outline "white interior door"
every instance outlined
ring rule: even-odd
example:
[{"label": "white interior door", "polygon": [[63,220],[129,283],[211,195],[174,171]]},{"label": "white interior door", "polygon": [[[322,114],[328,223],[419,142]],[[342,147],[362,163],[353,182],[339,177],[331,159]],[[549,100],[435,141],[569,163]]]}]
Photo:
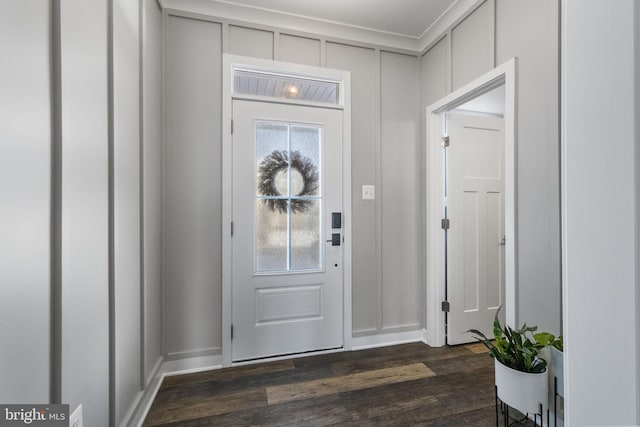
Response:
[{"label": "white interior door", "polygon": [[[471,335],[464,332],[471,328],[480,330],[488,336],[492,336],[492,325],[496,310],[504,303],[505,284],[504,195],[504,122],[502,118],[456,113],[448,113],[448,132],[450,144],[447,150],[446,204],[450,227],[447,233],[447,295],[450,306],[448,317],[447,344],[459,344],[473,341]],[[503,323],[505,310],[500,313]]]},{"label": "white interior door", "polygon": [[338,110],[251,101],[233,100],[233,164],[232,311],[232,361],[239,361],[318,350],[343,347],[343,283],[342,224],[335,223],[342,208],[342,111]]}]

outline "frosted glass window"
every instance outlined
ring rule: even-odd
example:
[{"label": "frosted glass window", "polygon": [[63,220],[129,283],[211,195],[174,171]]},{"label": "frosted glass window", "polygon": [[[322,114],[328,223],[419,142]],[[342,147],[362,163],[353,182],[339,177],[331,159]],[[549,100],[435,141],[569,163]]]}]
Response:
[{"label": "frosted glass window", "polygon": [[[256,128],[256,165],[259,172],[262,164],[268,156],[273,156],[273,152],[277,155],[286,156],[289,144],[289,125],[270,122],[258,122]],[[268,166],[279,168],[278,182],[272,182],[275,186],[274,191],[284,191],[284,193],[278,193],[278,195],[288,196],[287,187],[282,185],[282,171],[286,172],[288,163],[285,157],[280,159],[270,159]],[[267,171],[261,175],[269,181],[262,184],[259,182],[257,188],[257,195],[275,195],[275,193],[271,193],[264,188],[263,185],[272,186],[271,173]],[[260,178],[261,173],[257,174]]]},{"label": "frosted glass window", "polygon": [[[300,158],[307,159],[306,163],[316,170],[320,169],[320,129],[316,127],[298,126],[291,125],[291,151],[294,153],[299,153]],[[316,184],[315,186],[306,188],[306,195],[320,195],[319,178],[316,176],[313,180],[309,179],[309,184]],[[311,174],[302,172],[305,177]]]},{"label": "frosted glass window", "polygon": [[257,121],[256,129],[256,272],[282,272],[306,270],[322,269],[321,233],[322,229],[321,168],[321,147],[322,129],[318,126],[262,121]]},{"label": "frosted glass window", "polygon": [[320,201],[311,201],[309,209],[305,212],[295,213],[291,215],[291,246],[290,263],[291,270],[307,270],[320,268],[320,205]]},{"label": "frosted glass window", "polygon": [[257,233],[256,238],[257,242],[256,247],[256,270],[264,272],[273,271],[287,271],[288,258],[288,217],[287,213],[281,213],[269,208],[266,204],[260,203],[256,203],[256,224]]},{"label": "frosted glass window", "polygon": [[329,81],[256,71],[240,70],[236,69],[234,72],[234,93],[239,94],[253,95],[276,98],[281,98],[294,99],[321,103],[338,104],[339,100],[339,83],[334,81]]}]

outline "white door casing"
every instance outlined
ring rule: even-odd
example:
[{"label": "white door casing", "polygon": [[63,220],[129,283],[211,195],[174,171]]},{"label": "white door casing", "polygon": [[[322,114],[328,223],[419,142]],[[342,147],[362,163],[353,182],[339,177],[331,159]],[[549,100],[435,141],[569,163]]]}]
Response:
[{"label": "white door casing", "polygon": [[[447,115],[447,125],[449,140],[447,152],[446,206],[450,227],[447,231],[447,292],[450,309],[448,315],[447,344],[460,344],[474,341],[473,337],[465,331],[474,328],[492,337],[492,325],[496,311],[504,302],[505,277],[504,260],[505,235],[504,237],[504,123],[502,118],[452,112]],[[501,322],[504,322],[504,311],[500,311]]]},{"label": "white door casing", "polygon": [[[236,362],[303,352],[341,348],[343,344],[343,285],[342,228],[332,228],[332,213],[342,213],[342,110],[242,100],[233,100],[233,175],[232,302],[232,360]],[[333,245],[332,234],[340,234],[340,245]]]}]

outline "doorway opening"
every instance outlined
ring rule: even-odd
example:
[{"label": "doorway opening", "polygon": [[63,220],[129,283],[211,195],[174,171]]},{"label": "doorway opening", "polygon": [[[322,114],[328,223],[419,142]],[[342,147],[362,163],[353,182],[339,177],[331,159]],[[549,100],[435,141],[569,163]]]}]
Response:
[{"label": "doorway opening", "polygon": [[[427,244],[426,253],[427,277],[425,305],[427,309],[427,344],[434,346],[447,345],[447,332],[451,337],[454,331],[446,331],[447,326],[455,326],[457,336],[451,343],[461,343],[460,333],[471,327],[482,330],[482,325],[467,326],[459,316],[469,314],[468,322],[479,321],[476,313],[483,310],[493,313],[500,304],[507,324],[515,326],[517,318],[516,292],[517,264],[516,205],[515,84],[516,60],[513,58],[428,107],[426,113],[427,134],[426,162],[427,172]],[[467,146],[472,150],[458,153],[455,160],[464,166],[465,160],[459,158],[466,152],[468,165],[472,165],[475,185],[483,186],[491,180],[494,187],[483,189],[485,196],[481,197],[471,191],[464,192],[452,174],[465,175],[450,169],[456,167],[452,157],[448,159],[447,146],[457,142],[450,139],[449,128],[455,122],[458,129],[456,138],[466,135],[481,143]],[[503,138],[491,139],[488,135],[498,131],[494,124],[479,123],[480,117],[501,116]],[[474,244],[491,242],[491,250],[467,247],[467,259],[473,259],[472,265],[460,264],[461,252],[471,240]],[[502,110],[478,113],[482,100],[492,99]],[[480,213],[486,216],[487,211],[494,211],[488,222],[480,225]],[[460,192],[457,203],[447,191],[452,189],[452,185]],[[460,117],[471,117],[472,124],[460,123]],[[482,282],[488,275],[491,285],[488,289]],[[460,235],[463,227],[467,236],[466,240]],[[472,220],[474,228],[463,224]],[[479,232],[484,227],[489,226],[489,232]],[[483,280],[477,276],[482,268]],[[465,144],[458,142],[458,151]],[[473,114],[461,110],[475,110]],[[479,157],[486,157],[481,163]],[[451,289],[454,285],[462,288]]]}]

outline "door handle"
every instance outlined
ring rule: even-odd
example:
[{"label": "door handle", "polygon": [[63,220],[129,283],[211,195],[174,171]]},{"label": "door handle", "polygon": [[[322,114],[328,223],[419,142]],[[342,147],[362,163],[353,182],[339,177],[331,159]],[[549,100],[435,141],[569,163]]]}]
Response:
[{"label": "door handle", "polygon": [[499,245],[504,246],[506,245],[506,237],[503,237],[500,243],[499,244]]},{"label": "door handle", "polygon": [[332,246],[340,246],[341,244],[341,237],[340,233],[332,233],[332,238],[329,240],[326,241],[332,243]]}]

